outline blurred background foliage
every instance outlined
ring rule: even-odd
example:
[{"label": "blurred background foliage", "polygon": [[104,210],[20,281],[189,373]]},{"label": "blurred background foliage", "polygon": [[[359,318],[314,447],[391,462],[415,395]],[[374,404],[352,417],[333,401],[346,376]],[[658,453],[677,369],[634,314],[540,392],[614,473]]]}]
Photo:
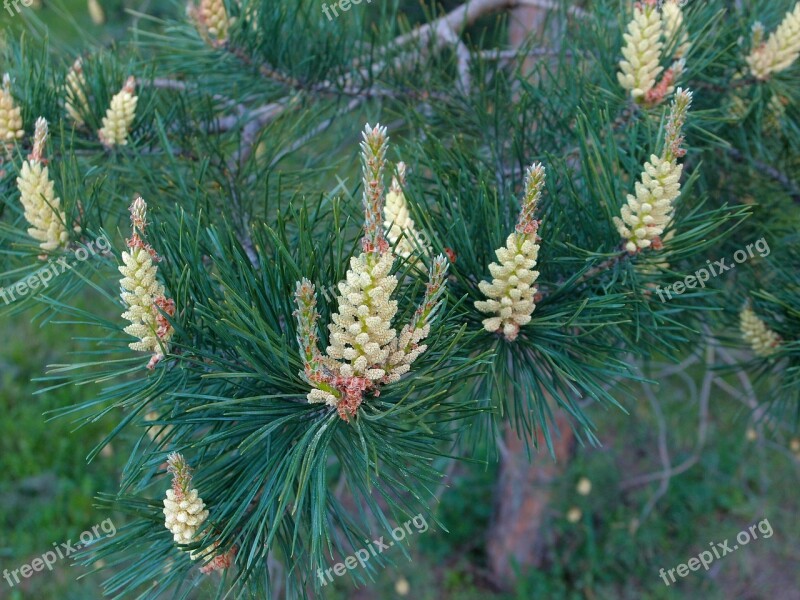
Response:
[{"label": "blurred background foliage", "polygon": [[[718,375],[731,393],[718,385],[708,396],[710,418],[703,444],[696,448],[698,387],[707,373],[700,363],[683,370],[660,378],[657,403],[648,400],[653,389],[633,387],[638,399],[628,415],[613,409],[595,416],[600,448],[579,447],[574,461],[556,484],[550,508],[545,567],[523,575],[515,592],[493,596],[506,599],[555,598],[765,598],[785,600],[800,598],[800,552],[795,541],[800,538],[800,498],[793,489],[800,471],[800,441],[768,435],[733,396],[739,385],[735,372]],[[86,456],[120,418],[113,413],[77,431],[69,416],[53,420],[48,412],[90,399],[97,390],[92,384],[37,394],[44,365],[62,361],[82,334],[81,327],[57,328],[42,326],[35,310],[0,319],[0,569],[16,569],[59,543],[77,539],[81,532],[109,517],[93,505],[96,494],[116,491],[127,452],[135,441],[134,432],[124,434],[87,465]],[[497,466],[458,462],[436,513],[450,533],[431,530],[415,537],[409,562],[397,551],[372,587],[359,589],[345,576],[327,588],[331,598],[366,600],[374,598],[483,598],[487,596],[482,536],[487,531]],[[147,30],[157,22],[140,19],[139,12],[158,17],[179,16],[183,7],[154,0],[101,0],[108,22],[102,26],[92,22],[84,0],[46,1],[38,16],[47,27],[52,46],[74,57],[76,48],[91,42],[110,46],[135,23]],[[40,572],[13,589],[0,579],[0,598],[86,599],[100,597],[99,578],[62,560],[52,572]],[[768,518],[775,532],[771,539],[760,539],[713,564],[709,573],[695,573],[668,589],[658,575],[659,568],[671,568],[763,518]],[[659,469],[658,435],[666,429],[675,464],[694,460],[685,472],[675,477],[651,506],[659,481],[632,485],[632,474]],[[5,36],[20,36],[26,16],[0,13]],[[416,1],[403,2],[406,19],[418,22],[426,12]],[[78,299],[78,307],[93,307],[93,291],[87,288]],[[580,478],[589,478],[592,490],[585,496],[576,490]],[[756,240],[760,231],[744,229],[739,239]],[[195,597],[210,597],[201,585]],[[460,2],[453,0],[440,4],[449,9]],[[797,213],[796,204],[787,203],[787,211]],[[476,27],[475,36],[488,33]],[[769,387],[767,379],[756,384]]]}]

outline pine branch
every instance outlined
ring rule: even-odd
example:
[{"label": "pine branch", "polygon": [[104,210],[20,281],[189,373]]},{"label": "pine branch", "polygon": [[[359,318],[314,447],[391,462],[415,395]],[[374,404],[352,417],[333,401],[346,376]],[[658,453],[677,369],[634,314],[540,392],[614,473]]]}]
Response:
[{"label": "pine branch", "polygon": [[244,119],[244,126],[241,135],[241,139],[239,149],[234,153],[229,162],[230,166],[240,168],[250,157],[255,147],[256,140],[260,131],[268,124],[273,121],[291,106],[292,101],[288,99],[284,99],[279,101],[268,104],[249,111]]},{"label": "pine branch", "polygon": [[[527,6],[552,10],[561,10],[565,6],[545,0],[471,0],[458,7],[447,14],[431,22],[421,26],[409,33],[399,36],[386,47],[392,49],[408,44],[413,41],[426,43],[432,38],[436,38],[441,45],[449,44],[452,33],[458,35],[481,18],[495,12],[510,10],[520,7]],[[585,18],[588,14],[578,7],[570,6],[566,8],[568,15]]]},{"label": "pine branch", "polygon": [[800,189],[794,181],[789,176],[773,166],[767,164],[753,156],[746,156],[739,150],[733,146],[729,146],[724,149],[736,162],[743,163],[750,163],[757,171],[765,174],[785,188],[790,195],[793,201],[800,203]]}]

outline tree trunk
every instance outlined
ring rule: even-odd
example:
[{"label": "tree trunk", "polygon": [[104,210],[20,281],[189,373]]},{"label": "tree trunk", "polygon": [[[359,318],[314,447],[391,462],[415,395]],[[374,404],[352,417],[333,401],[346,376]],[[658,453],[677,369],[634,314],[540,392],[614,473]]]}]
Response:
[{"label": "tree trunk", "polygon": [[511,425],[506,425],[504,435],[505,448],[501,457],[499,478],[495,490],[495,503],[492,524],[488,532],[487,551],[490,571],[495,584],[502,588],[509,588],[517,577],[515,566],[523,576],[528,568],[540,566],[545,548],[543,529],[547,518],[552,489],[552,482],[563,473],[572,454],[575,438],[566,417],[560,416],[555,418],[561,435],[552,437],[555,459],[548,454],[543,436],[539,435],[539,453],[528,460],[524,440],[520,439]]},{"label": "tree trunk", "polygon": [[[553,481],[565,471],[574,446],[575,438],[567,418],[557,411],[556,423],[561,435],[553,436],[554,459],[548,454],[543,436],[539,435],[538,446],[541,450],[528,461],[525,441],[519,438],[511,425],[506,423],[504,433],[504,447],[501,457],[499,477],[496,485],[493,518],[488,534],[487,547],[488,562],[493,581],[500,589],[509,589],[519,574],[523,576],[526,570],[541,565],[546,545],[543,529],[548,513]],[[531,33],[548,39],[548,44],[555,47],[559,44],[560,24],[545,8],[525,6],[513,10],[509,22],[509,43],[512,48],[523,47]],[[524,64],[524,72],[531,73],[538,58],[529,57]]]}]

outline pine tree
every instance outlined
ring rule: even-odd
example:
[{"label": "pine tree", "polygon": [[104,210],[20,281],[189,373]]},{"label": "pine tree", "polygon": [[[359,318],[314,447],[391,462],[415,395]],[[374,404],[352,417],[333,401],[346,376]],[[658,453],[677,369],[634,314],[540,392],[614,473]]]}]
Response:
[{"label": "pine tree", "polygon": [[[99,491],[102,508],[128,515],[117,535],[83,552],[87,565],[102,560],[112,568],[105,589],[110,597],[187,597],[198,570],[233,597],[324,596],[324,570],[395,524],[431,512],[447,463],[468,456],[501,463],[500,488],[539,508],[539,521],[526,523],[498,496],[495,529],[489,535],[491,569],[499,586],[538,560],[525,528],[543,526],[543,512],[508,465],[567,459],[572,443],[599,443],[591,414],[606,407],[627,411],[635,400],[628,390],[656,356],[677,360],[721,340],[744,348],[731,368],[753,369],[783,392],[774,412],[778,431],[788,410],[797,424],[800,353],[800,258],[796,252],[798,188],[790,175],[798,167],[797,6],[771,2],[748,40],[755,15],[725,12],[722,0],[686,5],[676,0],[624,3],[598,1],[579,7],[538,2],[522,43],[507,34],[506,12],[531,8],[513,0],[475,0],[426,14],[405,11],[405,4],[330,5],[309,1],[203,0],[165,18],[142,17],[128,44],[68,50],[52,46],[35,15],[26,15],[28,35],[8,39],[1,58],[8,75],[0,95],[0,125],[4,146],[0,242],[6,315],[37,305],[39,321],[66,328],[74,321],[95,326],[81,359],[47,367],[46,389],[102,381],[99,396],[62,412],[86,420],[113,411],[120,423],[90,454],[90,459],[119,434],[136,436],[119,489]],[[762,237],[772,250],[730,273],[708,273],[713,262]],[[390,558],[379,554],[349,576],[363,584]],[[44,284],[41,272],[64,260],[71,265]],[[92,310],[77,307],[76,294],[92,294]]]}]

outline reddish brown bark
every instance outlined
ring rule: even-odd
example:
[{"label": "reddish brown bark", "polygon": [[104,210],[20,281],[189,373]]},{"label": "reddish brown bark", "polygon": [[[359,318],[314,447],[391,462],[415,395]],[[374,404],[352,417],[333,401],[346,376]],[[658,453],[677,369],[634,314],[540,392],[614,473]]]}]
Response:
[{"label": "reddish brown bark", "polygon": [[501,459],[500,472],[495,492],[495,504],[492,524],[488,532],[487,551],[489,566],[495,584],[501,588],[509,588],[517,578],[515,565],[523,576],[528,569],[540,566],[544,552],[544,533],[549,515],[549,506],[552,493],[552,482],[560,476],[566,468],[574,448],[575,436],[566,418],[562,417],[556,420],[561,435],[552,437],[555,459],[549,454],[543,436],[539,435],[538,443],[539,449],[529,461],[523,440],[519,438],[513,428],[507,425],[504,436],[505,453]]}]

